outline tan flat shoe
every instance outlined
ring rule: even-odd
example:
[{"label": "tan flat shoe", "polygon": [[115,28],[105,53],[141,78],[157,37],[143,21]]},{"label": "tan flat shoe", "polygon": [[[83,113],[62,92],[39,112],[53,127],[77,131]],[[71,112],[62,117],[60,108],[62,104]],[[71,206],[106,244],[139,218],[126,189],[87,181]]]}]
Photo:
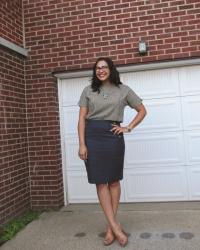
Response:
[{"label": "tan flat shoe", "polygon": [[111,230],[110,235],[112,235],[112,237],[110,237],[106,238],[107,234],[108,236],[108,230],[104,239],[104,245],[107,246],[112,244],[115,240],[115,236],[114,236],[112,231]]},{"label": "tan flat shoe", "polygon": [[118,238],[118,241],[121,246],[124,247],[127,245],[128,241],[128,236],[127,238],[126,234],[124,234],[125,236],[124,240],[123,238]]},{"label": "tan flat shoe", "polygon": [[105,246],[109,246],[110,245],[115,241],[115,237],[112,237],[114,238],[110,240],[108,239],[104,239],[104,242],[103,242]]},{"label": "tan flat shoe", "polygon": [[116,227],[113,231],[119,243],[122,247],[125,247],[127,245],[128,241],[128,237],[119,224],[118,223],[118,227],[119,227],[117,231],[116,229]]}]

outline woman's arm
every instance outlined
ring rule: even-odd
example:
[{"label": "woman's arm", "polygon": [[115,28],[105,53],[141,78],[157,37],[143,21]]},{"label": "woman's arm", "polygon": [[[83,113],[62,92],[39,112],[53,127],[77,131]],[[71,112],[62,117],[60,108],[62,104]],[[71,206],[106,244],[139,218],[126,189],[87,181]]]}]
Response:
[{"label": "woman's arm", "polygon": [[85,142],[85,122],[86,116],[88,112],[88,108],[83,106],[81,106],[79,112],[78,128],[76,129],[78,129],[79,145],[79,156],[82,160],[86,160],[87,158],[87,148]]},{"label": "woman's arm", "polygon": [[138,113],[137,114],[134,118],[129,124],[128,127],[132,129],[131,130],[137,126],[144,118],[146,116],[147,112],[144,105],[142,104],[138,105],[135,109],[136,109]]},{"label": "woman's arm", "polygon": [[136,109],[138,113],[137,114],[129,124],[128,126],[124,127],[123,127],[116,125],[112,125],[115,127],[110,130],[115,132],[113,133],[115,134],[119,134],[123,132],[129,132],[128,129],[129,127],[132,130],[134,128],[143,120],[147,113],[147,112],[144,105],[142,103],[136,107],[134,108]]}]

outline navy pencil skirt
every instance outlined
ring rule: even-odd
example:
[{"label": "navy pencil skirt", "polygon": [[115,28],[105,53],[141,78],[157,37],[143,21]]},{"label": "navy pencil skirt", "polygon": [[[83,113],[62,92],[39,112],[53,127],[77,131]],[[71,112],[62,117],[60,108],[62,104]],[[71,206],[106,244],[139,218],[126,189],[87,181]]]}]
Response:
[{"label": "navy pencil skirt", "polygon": [[84,161],[87,173],[88,181],[90,183],[96,184],[100,184],[118,181],[123,179],[123,172],[124,160],[125,146],[124,137],[123,133],[118,134],[114,134],[114,131],[109,131],[113,128],[112,124],[116,124],[116,125],[120,126],[120,122],[115,121],[103,120],[86,119],[85,128],[85,141],[87,148],[88,152],[88,156],[86,161]]}]

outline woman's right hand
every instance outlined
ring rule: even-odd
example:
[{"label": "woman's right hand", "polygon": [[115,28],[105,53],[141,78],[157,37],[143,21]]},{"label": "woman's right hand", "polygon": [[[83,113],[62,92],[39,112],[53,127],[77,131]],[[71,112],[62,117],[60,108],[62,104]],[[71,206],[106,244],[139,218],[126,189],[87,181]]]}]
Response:
[{"label": "woman's right hand", "polygon": [[78,153],[80,158],[83,160],[86,160],[87,158],[87,152],[88,154],[86,145],[80,145],[79,148],[79,153]]}]

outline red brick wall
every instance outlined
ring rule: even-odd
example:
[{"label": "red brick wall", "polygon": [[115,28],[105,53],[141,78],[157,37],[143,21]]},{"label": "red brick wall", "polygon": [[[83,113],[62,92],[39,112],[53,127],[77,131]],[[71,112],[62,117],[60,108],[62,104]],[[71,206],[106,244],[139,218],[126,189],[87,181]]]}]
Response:
[{"label": "red brick wall", "polygon": [[[118,64],[132,64],[197,57],[200,56],[199,48],[200,28],[200,5],[199,0],[126,0],[45,0],[23,0],[24,8],[26,46],[29,50],[29,56],[26,63],[26,73],[28,125],[31,183],[31,200],[33,208],[46,207],[57,207],[63,204],[63,189],[60,145],[57,85],[51,75],[51,71],[61,71],[84,68],[90,68],[98,56],[110,56]],[[142,38],[147,41],[149,49],[147,56],[141,57],[138,53],[138,41]]]},{"label": "red brick wall", "polygon": [[[199,48],[200,32],[200,4],[199,0],[106,0],[70,0],[66,1],[62,0],[46,0],[42,1],[32,0],[24,0],[26,31],[26,41],[27,47],[31,49],[30,59],[33,64],[42,65],[43,68],[54,69],[74,69],[90,67],[96,57],[103,56],[111,56],[117,64],[125,64],[161,60],[169,60],[200,56]],[[138,55],[138,39],[143,38],[147,41],[149,48],[148,56],[142,57]]]},{"label": "red brick wall", "polygon": [[[12,218],[22,214],[30,207],[30,200],[28,156],[27,136],[26,117],[25,85],[24,74],[24,68],[25,58],[22,56],[10,50],[0,46],[0,132],[0,212],[0,224],[4,223]],[[0,0],[0,36],[20,46],[23,44],[22,11],[22,0]]]},{"label": "red brick wall", "polygon": [[0,223],[5,222],[11,218],[20,215],[30,207],[30,203],[29,198],[30,194],[29,185],[29,170],[28,165],[27,142],[26,115],[25,90],[24,71],[24,58],[15,53],[3,48],[0,48],[0,121],[0,129],[1,130],[0,137]]},{"label": "red brick wall", "polygon": [[22,11],[22,0],[1,0],[0,3],[0,37],[4,37],[3,38],[12,42],[20,46],[24,45],[23,44],[23,30]]},{"label": "red brick wall", "polygon": [[[43,69],[37,74],[33,73],[26,76],[27,86],[27,109],[28,127],[29,149],[29,162],[30,172],[31,194],[31,205],[33,209],[50,208],[58,208],[64,204],[63,187],[62,170],[61,159],[60,138],[58,114],[57,85],[45,73],[41,73]],[[30,67],[28,63],[27,68]],[[32,72],[36,72],[33,69]]]}]

